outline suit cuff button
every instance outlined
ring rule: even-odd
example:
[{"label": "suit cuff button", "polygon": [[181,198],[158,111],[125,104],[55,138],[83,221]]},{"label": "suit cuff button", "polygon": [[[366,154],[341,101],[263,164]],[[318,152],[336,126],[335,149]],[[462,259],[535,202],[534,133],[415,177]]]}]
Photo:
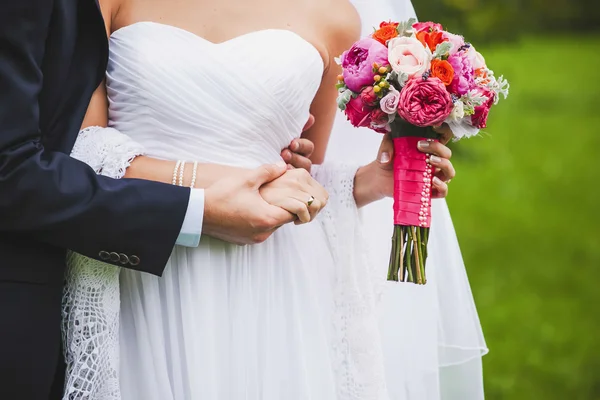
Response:
[{"label": "suit cuff button", "polygon": [[134,255],[130,256],[132,257],[129,257],[129,263],[131,266],[135,266],[139,265],[141,260],[140,259],[138,256]]},{"label": "suit cuff button", "polygon": [[110,259],[110,254],[106,251],[100,251],[99,254],[100,259],[106,261]]}]

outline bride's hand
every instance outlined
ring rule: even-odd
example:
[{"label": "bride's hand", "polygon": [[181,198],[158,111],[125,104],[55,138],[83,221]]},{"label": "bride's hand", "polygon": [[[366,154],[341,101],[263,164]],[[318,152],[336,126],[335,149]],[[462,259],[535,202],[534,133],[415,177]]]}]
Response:
[{"label": "bride's hand", "polygon": [[[452,152],[443,142],[448,143],[444,137],[440,142],[436,142],[422,141],[418,143],[418,148],[420,152],[431,154],[430,162],[435,168],[434,178],[432,182],[432,198],[445,198],[448,194],[448,182],[455,177],[455,170],[450,160]],[[383,189],[382,195],[388,197],[393,196],[393,143],[389,135],[385,135],[379,150],[378,159],[377,163],[381,170],[383,181],[381,185]],[[446,128],[438,128],[437,131],[445,135]]]},{"label": "bride's hand", "polygon": [[[299,138],[293,140],[288,147],[281,152],[281,156],[288,165],[288,168],[292,167],[305,169],[309,172],[311,171],[312,163],[310,157],[314,151],[314,145],[312,141],[304,138]],[[304,132],[312,127],[315,121],[315,117],[311,114],[302,131]]]},{"label": "bride's hand", "polygon": [[288,169],[295,168],[305,169],[310,173],[312,165],[310,158],[314,150],[314,145],[312,141],[303,138],[293,139],[288,148],[284,149],[281,153],[281,156],[288,165]]},{"label": "bride's hand", "polygon": [[[380,146],[378,153],[377,160],[359,169],[356,174],[354,191],[356,203],[360,207],[385,197],[392,197],[394,184],[393,177],[393,159],[394,153],[393,142],[390,135],[385,135]],[[443,137],[439,142],[421,141],[418,145],[419,151],[432,155],[430,162],[436,168],[432,186],[432,198],[445,198],[448,193],[448,182],[455,177],[455,170],[450,160],[452,154],[450,149],[445,145],[453,135],[447,124],[435,129]]]},{"label": "bride's hand", "polygon": [[307,170],[298,168],[300,169],[289,169],[285,174],[260,188],[260,194],[266,202],[272,205],[280,207],[298,217],[296,224],[311,222],[326,204],[328,200],[328,194],[324,188],[316,181],[311,177]]}]

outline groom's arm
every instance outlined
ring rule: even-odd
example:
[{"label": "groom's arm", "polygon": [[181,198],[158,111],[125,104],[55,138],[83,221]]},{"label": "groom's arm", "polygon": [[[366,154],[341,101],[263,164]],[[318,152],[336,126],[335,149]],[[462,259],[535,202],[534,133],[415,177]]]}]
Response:
[{"label": "groom's arm", "polygon": [[0,165],[0,233],[7,233],[73,250],[90,257],[156,274],[161,273],[180,232],[190,197],[190,189],[152,182],[133,180],[114,180],[96,175],[91,168],[65,154],[49,151],[44,148],[39,122],[40,114],[38,96],[41,90],[43,78],[41,70],[46,38],[53,4],[50,0],[4,1],[0,7]]}]

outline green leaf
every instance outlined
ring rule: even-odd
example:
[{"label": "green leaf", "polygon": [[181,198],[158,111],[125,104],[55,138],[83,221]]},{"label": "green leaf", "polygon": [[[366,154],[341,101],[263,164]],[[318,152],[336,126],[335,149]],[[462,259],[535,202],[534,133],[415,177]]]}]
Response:
[{"label": "green leaf", "polygon": [[397,72],[393,71],[386,76],[386,79],[388,82],[397,83],[399,87],[403,87],[406,83],[407,82],[409,77],[406,73],[402,73],[398,74]]},{"label": "green leaf", "polygon": [[345,110],[346,106],[353,96],[353,92],[348,89],[346,89],[346,90],[340,93],[337,98],[337,104],[339,109],[341,110]]},{"label": "green leaf", "polygon": [[412,25],[418,21],[414,18],[411,18],[407,21],[400,22],[397,28],[398,34],[401,36],[411,36],[413,32],[413,30]]},{"label": "green leaf", "polygon": [[442,42],[436,46],[435,52],[433,54],[433,58],[437,58],[440,59],[444,56],[447,55],[452,48],[452,44],[449,42]]}]

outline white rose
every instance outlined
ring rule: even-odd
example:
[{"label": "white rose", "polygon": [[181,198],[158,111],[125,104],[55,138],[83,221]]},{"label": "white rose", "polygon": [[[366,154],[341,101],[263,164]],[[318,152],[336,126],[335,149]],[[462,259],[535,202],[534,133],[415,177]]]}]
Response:
[{"label": "white rose", "polygon": [[398,106],[400,97],[400,92],[390,85],[390,90],[388,94],[381,99],[380,103],[380,107],[383,112],[390,115],[394,115],[397,111]]},{"label": "white rose", "polygon": [[460,120],[464,117],[465,113],[464,112],[464,105],[462,101],[459,100],[453,103],[453,108],[451,114],[447,117],[446,121],[449,122],[456,122]]},{"label": "white rose", "polygon": [[421,75],[430,68],[432,54],[428,47],[424,46],[419,40],[413,37],[398,37],[388,41],[388,60],[393,70],[399,74],[404,73],[410,78]]},{"label": "white rose", "polygon": [[476,51],[475,47],[471,45],[468,49],[466,53],[466,56],[469,61],[473,67],[474,71],[475,70],[486,67],[485,59],[484,58],[480,53]]},{"label": "white rose", "polygon": [[484,58],[481,53],[477,52],[476,51],[476,56],[475,61],[473,64],[473,66],[475,70],[477,69],[486,68],[486,63]]}]

